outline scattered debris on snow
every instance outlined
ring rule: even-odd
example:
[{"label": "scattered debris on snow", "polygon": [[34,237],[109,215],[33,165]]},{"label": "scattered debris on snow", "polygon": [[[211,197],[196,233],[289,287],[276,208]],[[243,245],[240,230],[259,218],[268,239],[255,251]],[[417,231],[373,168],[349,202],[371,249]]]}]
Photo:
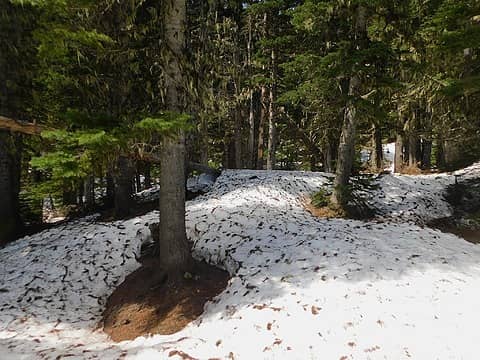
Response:
[{"label": "scattered debris on snow", "polygon": [[[194,245],[194,256],[228,270],[233,275],[226,290],[206,306],[205,313],[178,334],[164,336],[160,335],[114,344],[96,327],[108,295],[126,276],[140,265],[136,260],[141,246],[150,236],[148,225],[158,221],[158,211],[126,221],[99,223],[92,217],[69,223],[20,240],[0,250],[0,353],[2,359],[29,359],[68,356],[83,359],[117,359],[123,357],[134,359],[228,358],[233,359],[408,359],[476,359],[480,313],[478,309],[478,290],[480,286],[480,248],[455,236],[421,226],[429,219],[444,216],[452,211],[443,197],[446,186],[454,182],[454,175],[395,176],[387,175],[377,178],[380,188],[372,194],[369,201],[379,212],[379,218],[371,222],[337,219],[317,219],[302,207],[301,196],[309,195],[328,183],[328,174],[303,172],[225,171],[207,194],[187,203],[187,232]],[[480,164],[470,168],[469,176],[480,177]]]}]

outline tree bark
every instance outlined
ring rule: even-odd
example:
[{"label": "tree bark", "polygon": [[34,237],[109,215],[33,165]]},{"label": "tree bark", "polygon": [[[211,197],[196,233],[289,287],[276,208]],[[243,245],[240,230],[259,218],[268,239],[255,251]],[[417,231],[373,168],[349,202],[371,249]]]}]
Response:
[{"label": "tree bark", "polygon": [[254,90],[251,90],[250,93],[249,119],[249,140],[248,144],[249,160],[249,165],[251,169],[256,169],[256,164],[257,154],[255,150],[255,109],[254,98],[255,94]]},{"label": "tree bark", "polygon": [[114,195],[115,217],[118,218],[123,218],[131,214],[132,206],[133,205],[132,201],[133,189],[132,182],[134,175],[134,168],[131,161],[128,157],[121,155],[117,161],[117,167],[114,174]]},{"label": "tree bark", "polygon": [[85,203],[85,208],[89,210],[93,209],[95,206],[95,191],[94,176],[92,175],[85,179],[84,183]]},{"label": "tree bark", "polygon": [[333,160],[332,147],[329,141],[328,140],[324,146],[324,152],[323,150],[324,156],[324,171],[328,173],[332,173],[333,171]]},{"label": "tree bark", "polygon": [[234,121],[235,122],[234,127],[234,142],[235,164],[235,169],[239,169],[243,168],[242,157],[242,134],[241,117],[239,105],[238,104],[235,108]]},{"label": "tree bark", "polygon": [[[355,74],[350,79],[348,93],[349,98],[344,111],[344,115],[339,147],[336,174],[334,181],[334,188],[331,199],[332,204],[339,207],[344,208],[348,201],[348,190],[347,188],[352,170],[355,148],[356,127],[358,122],[357,115],[357,111],[355,101],[359,97],[360,93],[361,80],[359,75]],[[355,38],[357,50],[361,50],[366,37],[366,8],[362,5],[357,5],[355,20]]]},{"label": "tree bark", "polygon": [[404,145],[403,138],[402,134],[398,133],[397,134],[395,145],[394,166],[394,173],[400,173],[402,170],[404,165],[403,156],[403,152]]},{"label": "tree bark", "polygon": [[[249,166],[252,169],[256,169],[256,164],[257,154],[255,150],[255,90],[250,88],[249,111],[249,139],[248,144]],[[248,15],[248,31],[247,54],[247,61],[250,72],[252,71],[252,41],[252,22],[251,15]]]},{"label": "tree bark", "polygon": [[371,161],[371,167],[377,171],[381,171],[383,168],[383,154],[382,135],[378,125],[374,125],[372,131],[372,153],[370,161]]},{"label": "tree bark", "polygon": [[108,208],[110,208],[114,206],[115,200],[115,194],[114,196],[115,190],[115,185],[113,176],[112,171],[111,169],[108,169],[106,173],[105,182],[106,180],[106,196],[105,203]]},{"label": "tree bark", "polygon": [[140,179],[141,171],[141,166],[139,162],[137,160],[136,164],[135,181],[135,187],[136,193],[140,192],[141,190],[141,177]]},{"label": "tree bark", "polygon": [[147,162],[144,162],[144,168],[143,166],[144,174],[144,187],[145,189],[149,189],[152,187],[151,176],[151,164]]},{"label": "tree bark", "polygon": [[271,81],[269,99],[269,126],[268,147],[267,170],[272,170],[275,168],[276,158],[276,111],[275,107],[276,85],[276,78],[277,74],[276,67],[276,57],[275,50],[271,50],[271,64],[272,68],[271,75]]},{"label": "tree bark", "polygon": [[432,141],[430,140],[424,140],[422,144],[422,159],[421,163],[422,165],[422,169],[430,169],[431,167],[432,146]]},{"label": "tree bark", "polygon": [[408,138],[408,163],[409,167],[416,167],[418,164],[418,157],[417,159],[418,151],[418,139],[416,135],[411,133]]},{"label": "tree bark", "polygon": [[21,138],[0,130],[0,198],[2,201],[2,205],[0,208],[0,247],[10,241],[14,240],[20,233],[22,225],[20,214],[19,194],[20,190],[20,183],[21,153],[22,143]]},{"label": "tree bark", "polygon": [[[185,137],[184,132],[180,130],[175,138],[165,139],[161,154],[160,195],[160,245],[160,266],[167,274],[171,281],[190,269],[192,262],[189,244],[186,237],[185,220],[185,188],[186,184],[185,173]],[[182,80],[181,62],[184,58],[186,14],[186,0],[170,0],[165,3],[164,16],[164,29],[166,45],[170,53],[166,68],[166,105],[169,110],[179,112],[183,110],[181,94]]]},{"label": "tree bark", "polygon": [[12,132],[16,132],[29,135],[39,135],[45,128],[35,123],[31,123],[19,121],[2,116],[0,116],[0,129],[7,130]]},{"label": "tree bark", "polygon": [[257,151],[257,169],[263,170],[264,166],[264,135],[266,115],[266,96],[267,90],[265,86],[261,86],[261,106],[259,126],[258,132]]}]

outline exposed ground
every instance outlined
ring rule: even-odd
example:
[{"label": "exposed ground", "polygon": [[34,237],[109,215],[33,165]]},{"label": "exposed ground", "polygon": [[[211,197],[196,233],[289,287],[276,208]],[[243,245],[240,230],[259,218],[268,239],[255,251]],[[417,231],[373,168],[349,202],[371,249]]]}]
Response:
[{"label": "exposed ground", "polygon": [[114,341],[132,340],[140,336],[155,334],[169,335],[178,332],[203,313],[205,303],[211,300],[223,291],[227,284],[229,276],[226,272],[202,262],[197,262],[190,276],[172,283],[166,283],[159,265],[154,262],[149,262],[128,276],[125,280],[108,299],[102,322],[104,330]]},{"label": "exposed ground", "polygon": [[[23,239],[0,250],[0,351],[2,359],[72,358],[87,359],[160,359],[211,358],[238,359],[477,359],[478,327],[480,316],[478,309],[478,290],[480,286],[480,248],[458,237],[426,226],[431,220],[452,216],[453,210],[444,197],[448,186],[454,183],[453,175],[392,176],[385,175],[377,179],[380,189],[369,191],[369,204],[377,210],[377,218],[367,222],[337,219],[319,219],[305,210],[301,200],[328,183],[326,174],[298,172],[225,171],[208,194],[187,203],[187,230],[196,258],[225,269],[231,277],[225,290],[206,305],[202,315],[178,333],[139,338],[116,344],[98,326],[108,297],[127,275],[140,267],[139,257],[141,244],[151,241],[149,224],[158,221],[158,213],[154,212],[125,221],[100,223],[92,217],[72,222]],[[480,178],[480,165],[475,165],[466,177]]]}]

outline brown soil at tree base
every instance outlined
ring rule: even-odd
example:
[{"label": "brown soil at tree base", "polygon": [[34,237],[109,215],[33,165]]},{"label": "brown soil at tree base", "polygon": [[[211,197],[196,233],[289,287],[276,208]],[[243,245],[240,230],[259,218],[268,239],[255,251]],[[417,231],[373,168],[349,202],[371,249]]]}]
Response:
[{"label": "brown soil at tree base", "polygon": [[320,218],[326,218],[330,219],[335,218],[346,218],[346,214],[340,210],[335,210],[328,206],[321,207],[317,207],[312,204],[311,198],[306,197],[302,199],[302,203],[305,209],[314,216]]},{"label": "brown soil at tree base", "polygon": [[113,340],[118,342],[152,334],[161,334],[166,335],[178,332],[203,313],[205,303],[219,294],[226,288],[229,278],[229,273],[199,261],[195,265],[191,279],[181,279],[173,283],[164,283],[162,274],[153,260],[128,276],[109,298],[107,304],[102,323],[104,330]]}]

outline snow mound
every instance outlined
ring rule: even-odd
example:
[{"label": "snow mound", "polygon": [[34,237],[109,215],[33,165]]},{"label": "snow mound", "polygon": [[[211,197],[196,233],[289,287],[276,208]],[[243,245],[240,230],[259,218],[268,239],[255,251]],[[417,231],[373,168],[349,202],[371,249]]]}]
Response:
[{"label": "snow mound", "polygon": [[84,359],[116,359],[124,357],[135,359],[179,359],[187,355],[194,358],[257,359],[389,359],[476,358],[477,325],[480,321],[477,292],[480,285],[480,248],[452,235],[393,220],[399,217],[414,221],[417,217],[422,220],[449,212],[448,206],[441,197],[437,198],[454,179],[449,175],[418,177],[385,176],[378,180],[380,186],[370,201],[382,212],[381,222],[317,219],[304,210],[301,199],[329,183],[329,175],[320,173],[248,171],[224,171],[209,193],[187,204],[187,233],[193,244],[194,255],[228,270],[232,277],[226,290],[206,306],[204,315],[176,335],[144,337],[118,344],[111,343],[102,332],[95,329],[106,299],[116,285],[130,272],[139,266],[135,259],[141,245],[149,236],[148,224],[159,220],[157,211],[128,221],[105,224],[89,218],[25,238],[0,250],[0,351],[2,359],[74,357]]}]

